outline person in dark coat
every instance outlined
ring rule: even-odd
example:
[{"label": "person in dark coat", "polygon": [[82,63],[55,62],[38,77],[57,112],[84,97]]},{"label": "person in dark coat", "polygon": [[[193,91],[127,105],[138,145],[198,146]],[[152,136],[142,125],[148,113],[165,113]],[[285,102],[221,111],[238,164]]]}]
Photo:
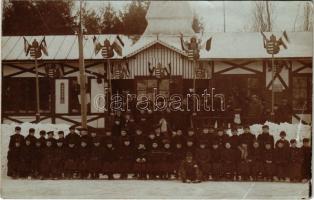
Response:
[{"label": "person in dark coat", "polygon": [[40,168],[43,155],[43,149],[41,145],[43,143],[38,139],[36,139],[34,150],[34,159],[32,159],[33,178],[36,178],[41,176],[40,171],[41,173]]},{"label": "person in dark coat", "polygon": [[21,174],[20,172],[21,168],[20,169],[20,164],[22,153],[22,146],[21,142],[24,142],[20,139],[19,139],[14,138],[13,140],[11,136],[11,140],[13,141],[10,141],[11,149],[10,147],[7,156],[8,163],[7,164],[8,169],[7,174],[10,177],[14,178],[19,178]]},{"label": "person in dark coat", "polygon": [[92,139],[92,145],[90,149],[90,156],[88,164],[88,168],[91,174],[91,178],[94,179],[99,179],[100,174],[102,171],[102,164],[104,151],[104,147],[101,145],[101,141],[99,137],[96,137]]},{"label": "person in dark coat", "polygon": [[210,179],[217,180],[221,178],[222,172],[221,168],[222,166],[222,152],[221,152],[223,147],[219,147],[219,145],[218,141],[213,141],[212,145],[211,154],[212,157],[211,162],[211,174]]},{"label": "person in dark coat", "polygon": [[54,137],[54,132],[53,131],[49,131],[48,133],[47,131],[47,140],[50,140],[52,143],[52,147],[56,147],[56,139]]},{"label": "person in dark coat", "polygon": [[180,177],[183,183],[189,182],[193,182],[196,183],[201,182],[200,179],[200,170],[199,166],[196,161],[195,159],[194,161],[193,154],[189,152],[186,154],[185,161],[184,159],[181,163],[179,173],[180,171]]},{"label": "person in dark coat", "polygon": [[180,165],[183,160],[185,156],[184,143],[185,142],[179,139],[173,139],[172,145],[173,145],[172,151],[174,166],[174,173],[175,177],[178,177],[179,175],[179,169]]},{"label": "person in dark coat", "polygon": [[122,127],[122,126],[121,122],[119,118],[116,118],[114,121],[114,123],[111,128],[112,133],[113,137],[118,137],[120,134]]},{"label": "person in dark coat", "polygon": [[115,146],[114,145],[113,140],[111,140],[107,139],[104,144],[104,148],[103,169],[102,167],[103,174],[107,175],[109,180],[110,180],[114,179],[113,174],[115,173],[117,165],[117,163],[119,159],[117,150]]},{"label": "person in dark coat", "polygon": [[144,142],[136,141],[135,152],[135,161],[133,166],[133,170],[136,175],[137,178],[141,180],[146,180],[147,178],[147,150]]},{"label": "person in dark coat", "polygon": [[283,143],[283,147],[286,149],[287,149],[291,146],[290,145],[289,141],[285,139],[286,135],[286,132],[285,131],[281,131],[280,134],[280,139],[276,141],[275,147],[278,148],[278,144],[281,143]]},{"label": "person in dark coat", "polygon": [[297,145],[297,141],[295,139],[291,139],[290,142],[291,146],[289,150],[289,165],[288,165],[290,181],[292,182],[296,182],[301,180],[302,170],[303,157],[301,149],[296,146]]},{"label": "person in dark coat", "polygon": [[301,148],[301,149],[303,155],[302,172],[302,178],[304,182],[310,180],[311,178],[311,165],[312,155],[312,151],[310,143],[310,140],[308,138],[304,138],[303,140],[303,144]]},{"label": "person in dark coat", "polygon": [[68,145],[70,140],[72,142],[77,146],[79,145],[80,137],[77,133],[76,134],[75,128],[76,127],[72,126],[70,128],[69,126],[69,131],[70,131],[68,135],[65,138],[65,144]]},{"label": "person in dark coat", "polygon": [[272,149],[274,148],[274,139],[273,134],[272,136],[269,132],[269,126],[267,125],[263,125],[262,130],[262,132],[259,136],[258,134],[257,141],[259,142],[260,146],[261,147],[265,149],[266,145],[266,144],[270,144]]},{"label": "person in dark coat", "polygon": [[209,176],[211,172],[211,167],[210,163],[211,159],[211,153],[209,144],[207,139],[203,138],[205,139],[199,141],[198,143],[199,143],[198,147],[196,150],[195,154],[195,158],[198,163],[199,164],[202,177],[202,180],[205,181],[209,179]]},{"label": "person in dark coat", "polygon": [[128,174],[132,172],[131,170],[132,168],[134,151],[133,153],[133,147],[131,143],[130,137],[122,136],[122,138],[120,138],[118,149],[119,159],[118,169],[120,174],[120,179],[128,179]]},{"label": "person in dark coat", "polygon": [[56,141],[56,145],[54,155],[54,168],[53,172],[55,180],[56,179],[60,179],[64,177],[64,172],[65,156],[65,150],[66,148],[65,143],[65,139],[61,137]]},{"label": "person in dark coat", "polygon": [[266,140],[264,149],[261,151],[263,151],[262,154],[263,168],[263,172],[264,180],[271,181],[273,180],[273,177],[275,173],[274,159],[275,155],[274,156],[274,151],[272,148],[273,143],[272,143],[268,140]]},{"label": "person in dark coat", "polygon": [[35,143],[37,139],[35,136],[35,129],[34,128],[30,128],[29,130],[29,134],[25,137],[25,141],[27,138],[29,140],[31,144],[29,144],[33,147],[35,147]]},{"label": "person in dark coat", "polygon": [[86,138],[81,138],[80,145],[78,149],[78,169],[80,176],[81,179],[85,179],[88,177],[89,173],[88,168],[88,164],[90,156],[90,155],[89,140]]},{"label": "person in dark coat", "polygon": [[144,146],[146,145],[147,141],[147,136],[144,135],[142,129],[140,127],[136,127],[135,130],[135,134],[133,138],[135,139],[133,139],[135,147],[139,145],[140,144],[144,144]]},{"label": "person in dark coat", "polygon": [[250,150],[249,148],[248,162],[250,163],[250,172],[251,180],[258,180],[258,177],[261,177],[263,172],[262,154],[262,150],[260,147],[258,142],[256,141],[253,142],[253,146]]},{"label": "person in dark coat", "polygon": [[65,150],[65,165],[64,167],[65,177],[69,179],[73,179],[75,176],[75,174],[78,169],[77,164],[78,166],[78,146],[76,145],[76,141],[77,142],[75,138],[71,138],[66,141],[67,145],[66,149]]},{"label": "person in dark coat", "polygon": [[221,150],[222,166],[223,174],[224,178],[233,180],[236,178],[236,163],[239,158],[238,150],[232,149],[230,143],[228,142],[225,143],[225,148]]},{"label": "person in dark coat", "polygon": [[22,148],[21,157],[21,164],[20,162],[21,168],[21,177],[26,177],[30,179],[32,177],[33,173],[32,163],[34,158],[34,147],[32,144],[31,138],[29,136],[26,140],[25,138],[25,144]]},{"label": "person in dark coat", "polygon": [[46,144],[44,148],[43,149],[42,159],[41,164],[41,171],[42,179],[49,179],[53,177],[54,158],[54,154],[55,148],[54,150],[53,144],[54,140],[51,138],[46,140]]},{"label": "person in dark coat", "polygon": [[230,136],[228,140],[230,144],[232,149],[238,149],[238,147],[242,144],[247,144],[245,143],[240,143],[240,139],[238,135],[238,130],[236,128],[232,128],[231,130],[232,136]]},{"label": "person in dark coat", "polygon": [[163,156],[161,160],[160,159],[161,165],[162,176],[161,178],[166,180],[170,178],[173,173],[174,169],[173,156],[172,152],[172,148],[170,140],[164,140],[163,144],[162,145],[161,150],[163,154]]},{"label": "person in dark coat", "polygon": [[291,105],[288,104],[288,100],[286,99],[282,99],[282,101],[275,113],[277,122],[286,122],[291,123],[293,111]]},{"label": "person in dark coat", "polygon": [[250,128],[249,126],[245,125],[243,128],[244,132],[243,133],[239,135],[239,141],[240,143],[244,143],[247,144],[249,149],[253,147],[253,142],[256,140],[256,136],[255,135],[251,133]]},{"label": "person in dark coat", "polygon": [[62,140],[63,145],[65,141],[63,140],[65,140],[64,131],[58,131],[58,139],[57,140],[59,140],[59,139]]},{"label": "person in dark coat", "polygon": [[218,142],[219,147],[223,148],[225,147],[225,143],[228,141],[229,137],[228,135],[224,133],[223,128],[222,130],[221,128],[217,130],[217,134],[214,138],[215,141]]},{"label": "person in dark coat", "polygon": [[286,180],[288,174],[287,173],[287,168],[289,152],[287,147],[285,147],[285,141],[278,140],[276,144],[276,149],[274,150],[275,156],[274,164],[276,165],[276,179],[277,177],[279,181],[283,181]]},{"label": "person in dark coat", "polygon": [[15,132],[12,136],[11,134],[9,144],[9,149],[13,147],[16,147],[16,143],[19,143],[21,147],[22,146],[24,145],[24,136],[19,133],[21,133],[21,129],[18,125],[16,128],[15,126]]},{"label": "person in dark coat", "polygon": [[41,145],[41,147],[45,147],[46,145],[46,131],[45,130],[41,130],[39,133],[40,137],[37,139],[40,141]]},{"label": "person in dark coat", "polygon": [[238,151],[240,153],[238,157],[239,162],[237,164],[237,172],[239,180],[248,180],[250,176],[250,163],[249,159],[250,159],[249,155],[250,151],[248,145],[249,144],[243,143],[238,147],[240,149],[234,149],[234,151]]},{"label": "person in dark coat", "polygon": [[162,178],[162,162],[164,155],[162,151],[162,144],[159,139],[160,138],[155,138],[155,139],[151,141],[151,146],[149,150],[148,159],[148,170],[149,178],[151,179]]}]

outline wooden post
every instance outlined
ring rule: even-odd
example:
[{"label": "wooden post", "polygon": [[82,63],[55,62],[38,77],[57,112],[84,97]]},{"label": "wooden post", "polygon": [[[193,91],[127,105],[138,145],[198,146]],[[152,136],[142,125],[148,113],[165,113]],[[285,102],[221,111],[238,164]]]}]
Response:
[{"label": "wooden post", "polygon": [[[39,94],[40,96],[39,89],[39,84],[38,69],[37,57],[35,53],[34,60],[35,60],[35,64],[36,80],[36,122],[37,124],[40,120],[40,99]],[[35,52],[37,52],[37,49],[35,49]]]},{"label": "wooden post", "polygon": [[272,75],[272,81],[271,88],[272,86],[271,93],[271,120],[274,120],[275,113],[274,112],[275,95],[274,87],[275,71],[276,69],[274,65],[274,54],[272,53],[271,63],[272,67],[271,65]]},{"label": "wooden post", "polygon": [[80,19],[78,39],[79,51],[79,61],[80,79],[80,90],[81,108],[81,124],[82,128],[87,128],[87,114],[86,95],[86,90],[85,71],[84,59],[83,44],[83,38],[82,19],[82,0],[80,0],[80,13],[79,17]]}]

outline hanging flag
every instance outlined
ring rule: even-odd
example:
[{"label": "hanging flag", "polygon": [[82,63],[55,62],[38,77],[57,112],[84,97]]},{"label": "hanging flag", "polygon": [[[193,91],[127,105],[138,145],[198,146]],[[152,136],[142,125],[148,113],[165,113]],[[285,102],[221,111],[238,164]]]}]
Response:
[{"label": "hanging flag", "polygon": [[100,43],[96,37],[96,36],[93,37],[94,51],[96,56],[98,53],[102,48],[101,44]]},{"label": "hanging flag", "polygon": [[286,50],[287,48],[287,47],[285,43],[283,41],[281,37],[278,41],[278,45],[280,46],[281,44]]},{"label": "hanging flag", "polygon": [[30,50],[30,45],[28,41],[27,41],[25,37],[23,37],[24,41],[24,51],[27,57],[28,55],[28,54]]},{"label": "hanging flag", "polygon": [[122,47],[124,47],[124,44],[122,40],[119,36],[120,35],[117,35],[112,45],[112,47],[116,53],[120,56],[122,56]]},{"label": "hanging flag", "polygon": [[45,36],[40,43],[39,47],[39,51],[40,50],[47,56],[48,56],[47,45],[45,40]]},{"label": "hanging flag", "polygon": [[284,30],[283,35],[287,42],[290,42],[286,31],[285,32]]},{"label": "hanging flag", "polygon": [[208,51],[211,49],[212,37],[210,37],[206,42],[205,50],[206,49]]},{"label": "hanging flag", "polygon": [[263,43],[265,49],[266,47],[267,39],[266,35],[262,32],[261,33],[263,37]]}]

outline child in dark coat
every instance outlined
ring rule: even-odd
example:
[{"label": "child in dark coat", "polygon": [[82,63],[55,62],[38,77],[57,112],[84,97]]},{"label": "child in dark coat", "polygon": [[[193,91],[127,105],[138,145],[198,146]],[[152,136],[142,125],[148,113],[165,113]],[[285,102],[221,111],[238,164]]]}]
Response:
[{"label": "child in dark coat", "polygon": [[290,140],[290,142],[291,145],[289,155],[290,160],[289,161],[289,167],[288,165],[289,171],[290,181],[292,182],[296,182],[301,180],[302,165],[303,161],[303,157],[301,149],[296,146],[297,145],[297,141],[294,139]]},{"label": "child in dark coat", "polygon": [[40,176],[40,168],[43,155],[43,149],[41,145],[41,142],[38,138],[35,143],[34,152],[34,157],[32,165],[33,171],[33,177],[36,178],[39,176]]},{"label": "child in dark coat", "polygon": [[312,151],[310,143],[310,140],[308,138],[304,138],[303,141],[303,146],[301,148],[303,155],[302,172],[302,178],[304,182],[310,180],[311,178],[311,165],[312,155]]},{"label": "child in dark coat", "polygon": [[115,173],[117,165],[118,158],[118,154],[116,149],[114,145],[112,140],[107,139],[105,142],[104,153],[103,171],[104,174],[107,175],[109,180],[110,180],[114,179],[113,174]]},{"label": "child in dark coat", "polygon": [[85,138],[81,138],[80,145],[78,149],[78,158],[77,162],[78,166],[78,169],[80,176],[81,179],[86,179],[88,176],[89,175],[88,164],[90,156],[90,149],[88,145],[88,143],[90,140]]},{"label": "child in dark coat", "polygon": [[161,164],[162,179],[166,179],[166,180],[170,178],[173,173],[174,169],[173,157],[172,152],[172,148],[171,144],[169,140],[164,140],[163,145],[161,148],[163,155],[162,159],[160,160]]},{"label": "child in dark coat", "polygon": [[262,133],[259,135],[258,135],[257,139],[259,143],[261,148],[265,149],[267,143],[268,144],[269,144],[273,150],[274,146],[274,138],[269,132],[269,127],[268,125],[264,125],[262,128]]},{"label": "child in dark coat", "polygon": [[239,151],[240,154],[239,159],[238,166],[237,164],[238,170],[238,176],[239,180],[248,180],[250,176],[250,168],[249,153],[249,149],[248,144],[244,143],[243,143],[239,146],[239,150],[237,149],[233,150],[235,151]]},{"label": "child in dark coat", "polygon": [[32,142],[29,136],[26,140],[25,138],[25,144],[22,148],[21,163],[20,162],[21,168],[21,177],[27,177],[30,179],[33,174],[33,170],[32,165],[34,157],[34,145],[33,147]]},{"label": "child in dark coat", "polygon": [[263,151],[263,155],[262,159],[263,163],[263,172],[264,180],[271,181],[273,180],[273,178],[275,170],[274,161],[274,156],[275,158],[274,152],[272,148],[272,143],[268,141],[268,142],[265,143],[265,149]]},{"label": "child in dark coat", "polygon": [[196,148],[195,157],[196,160],[199,164],[202,177],[202,180],[205,181],[209,179],[209,176],[211,172],[211,167],[210,163],[211,159],[211,155],[210,146],[208,146],[208,141],[204,140],[200,140],[202,141],[199,141],[199,145],[197,149]]},{"label": "child in dark coat", "polygon": [[65,142],[64,138],[59,138],[56,143],[56,145],[54,157],[54,178],[56,179],[60,179],[64,177],[64,172],[65,154]]},{"label": "child in dark coat", "polygon": [[78,146],[76,146],[76,139],[69,139],[67,142],[66,152],[65,159],[65,164],[64,168],[65,172],[65,177],[69,179],[73,179],[76,172],[78,169],[77,165],[78,163]]},{"label": "child in dark coat", "polygon": [[182,182],[186,183],[186,182],[190,183],[191,182],[197,183],[200,182],[200,169],[195,159],[194,161],[193,154],[189,152],[188,152],[185,159],[181,163],[179,173],[180,171],[180,177],[182,181]]},{"label": "child in dark coat", "polygon": [[283,143],[283,147],[286,149],[287,149],[291,146],[290,145],[289,141],[285,139],[286,135],[286,132],[285,131],[281,131],[280,134],[280,139],[276,141],[275,147],[277,148],[279,143],[279,142]]},{"label": "child in dark coat", "polygon": [[221,155],[222,159],[222,165],[224,179],[225,178],[233,180],[236,178],[236,162],[238,159],[239,154],[238,153],[236,150],[232,149],[230,143],[228,142],[225,143],[225,147],[226,148],[222,149]]},{"label": "child in dark coat", "polygon": [[46,145],[43,149],[43,157],[41,163],[41,170],[42,178],[45,179],[49,179],[53,177],[54,158],[54,152],[55,150],[53,146],[52,147],[54,140],[52,139],[47,139],[46,141]]},{"label": "child in dark coat", "polygon": [[135,173],[137,178],[142,180],[146,180],[147,178],[147,151],[146,147],[144,143],[139,142],[136,146],[135,153],[135,161],[133,169]]},{"label": "child in dark coat", "polygon": [[288,148],[284,145],[286,145],[284,141],[280,141],[280,140],[276,143],[277,145],[275,151],[274,149],[275,157],[274,163],[276,166],[276,178],[280,179],[278,180],[280,181],[284,181],[287,177],[287,167],[289,156],[288,152]]},{"label": "child in dark coat", "polygon": [[262,156],[262,151],[260,147],[258,142],[256,141],[254,141],[251,149],[249,149],[248,162],[249,160],[250,166],[250,172],[251,180],[257,180],[259,179],[257,178],[262,176],[263,169]]},{"label": "child in dark coat", "polygon": [[91,150],[90,155],[88,166],[88,168],[91,174],[91,179],[99,179],[99,176],[101,172],[102,167],[103,155],[104,151],[99,138],[95,138],[92,140],[92,144],[90,150]]},{"label": "child in dark coat", "polygon": [[211,166],[212,172],[211,170],[211,175],[213,179],[213,180],[217,180],[221,178],[222,172],[221,168],[222,166],[222,153],[221,151],[222,147],[219,147],[219,143],[217,141],[213,141],[211,152],[212,159],[211,160]]},{"label": "child in dark coat", "polygon": [[134,154],[132,145],[129,137],[124,137],[126,138],[121,138],[118,149],[119,153],[119,169],[118,169],[120,173],[120,179],[128,179],[128,174],[132,172],[131,169],[132,169],[133,159],[133,154]]}]

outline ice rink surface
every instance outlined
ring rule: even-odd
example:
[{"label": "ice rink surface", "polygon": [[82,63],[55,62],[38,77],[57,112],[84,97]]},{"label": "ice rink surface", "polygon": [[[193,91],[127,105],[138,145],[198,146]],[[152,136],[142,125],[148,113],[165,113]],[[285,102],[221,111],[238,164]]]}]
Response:
[{"label": "ice rink surface", "polygon": [[279,183],[257,182],[206,182],[194,184],[192,183],[183,183],[174,180],[168,181],[160,181],[120,180],[33,180],[13,180],[6,177],[2,181],[2,194],[3,198],[133,198],[162,198],[176,198],[180,199],[184,198],[197,199],[308,199],[309,193],[309,183]]}]

